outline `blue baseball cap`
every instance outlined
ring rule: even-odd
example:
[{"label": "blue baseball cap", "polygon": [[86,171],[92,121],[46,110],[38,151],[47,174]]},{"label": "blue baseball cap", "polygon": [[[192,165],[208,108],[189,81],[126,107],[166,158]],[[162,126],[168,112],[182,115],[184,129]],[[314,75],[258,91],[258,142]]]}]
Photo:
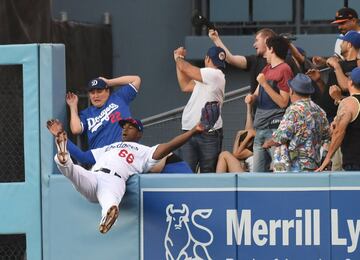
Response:
[{"label": "blue baseball cap", "polygon": [[123,126],[127,123],[129,123],[133,125],[141,132],[143,132],[143,127],[144,129],[142,122],[140,120],[129,117],[124,119],[123,119],[119,121],[120,126],[123,128]]},{"label": "blue baseball cap", "polygon": [[353,30],[350,30],[344,35],[337,37],[340,39],[349,42],[356,48],[360,48],[360,33],[357,32]]},{"label": "blue baseball cap", "polygon": [[225,50],[220,47],[214,46],[210,48],[209,49],[207,52],[207,56],[211,59],[215,66],[225,68],[225,64],[226,54]]},{"label": "blue baseball cap", "polygon": [[353,69],[350,74],[350,77],[353,82],[354,83],[358,85],[360,85],[360,67],[357,67]]},{"label": "blue baseball cap", "polygon": [[88,86],[88,91],[90,91],[94,89],[103,89],[107,88],[107,84],[106,83],[103,79],[99,78],[96,78],[89,81]]},{"label": "blue baseball cap", "polygon": [[301,73],[298,73],[294,78],[288,81],[288,86],[296,92],[302,94],[311,94],[315,92],[315,90],[312,84],[312,82],[309,76],[306,75]]}]

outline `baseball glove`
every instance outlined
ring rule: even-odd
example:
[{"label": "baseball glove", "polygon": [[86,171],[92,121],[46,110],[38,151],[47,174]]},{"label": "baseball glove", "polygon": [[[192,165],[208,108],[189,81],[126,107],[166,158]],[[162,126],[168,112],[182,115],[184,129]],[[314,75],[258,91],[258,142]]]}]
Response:
[{"label": "baseball glove", "polygon": [[207,102],[203,108],[202,107],[200,123],[204,126],[206,132],[207,131],[212,130],[214,126],[218,119],[220,115],[220,106],[219,102],[215,101],[211,101],[213,102]]},{"label": "baseball glove", "polygon": [[58,152],[57,155],[60,162],[60,163],[65,164],[67,160],[67,156],[68,154],[66,146],[67,146],[67,135],[65,131],[64,132],[63,124],[57,119],[51,119],[47,121],[47,127],[50,132],[55,136],[55,143],[57,147]]},{"label": "baseball glove", "polygon": [[50,132],[55,136],[57,136],[62,132],[64,131],[63,124],[57,119],[51,119],[47,121],[47,127]]}]

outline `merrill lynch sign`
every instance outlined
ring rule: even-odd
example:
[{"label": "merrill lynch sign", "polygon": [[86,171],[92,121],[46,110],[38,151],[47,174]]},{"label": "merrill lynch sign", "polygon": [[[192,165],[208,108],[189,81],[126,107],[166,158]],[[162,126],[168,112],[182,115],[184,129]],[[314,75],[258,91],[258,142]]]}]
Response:
[{"label": "merrill lynch sign", "polygon": [[204,191],[184,190],[173,190],[149,189],[142,191],[141,259],[150,259],[183,260],[187,259],[242,260],[353,260],[360,259],[359,245],[360,227],[360,210],[354,200],[360,197],[360,191],[339,190],[333,191],[326,190],[296,191],[264,191],[208,190]]}]

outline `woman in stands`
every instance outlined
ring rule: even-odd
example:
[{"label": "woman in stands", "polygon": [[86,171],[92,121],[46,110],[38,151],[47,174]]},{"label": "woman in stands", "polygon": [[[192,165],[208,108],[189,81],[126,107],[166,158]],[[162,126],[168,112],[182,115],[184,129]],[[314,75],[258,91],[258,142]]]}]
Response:
[{"label": "woman in stands", "polygon": [[217,164],[216,171],[218,173],[232,172],[230,173],[252,171],[253,163],[253,143],[256,132],[253,126],[252,111],[252,107],[250,104],[246,104],[247,106],[247,114],[246,119],[245,130],[240,130],[237,134],[234,142],[232,154],[228,151],[224,151],[220,153]]}]

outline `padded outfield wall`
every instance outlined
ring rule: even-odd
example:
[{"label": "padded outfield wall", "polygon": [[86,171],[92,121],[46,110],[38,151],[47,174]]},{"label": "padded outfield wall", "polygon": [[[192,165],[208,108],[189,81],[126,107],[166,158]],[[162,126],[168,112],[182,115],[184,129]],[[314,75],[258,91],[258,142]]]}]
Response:
[{"label": "padded outfield wall", "polygon": [[25,181],[18,183],[0,183],[1,198],[0,213],[0,235],[24,233],[26,237],[26,254],[28,260],[86,259],[91,260],[108,259],[145,260],[164,259],[192,259],[291,260],[360,259],[359,243],[360,229],[360,209],[358,205],[360,189],[360,173],[287,174],[163,175],[135,175],[128,181],[127,192],[120,206],[120,218],[108,234],[102,235],[97,231],[100,218],[100,205],[89,203],[77,193],[68,180],[59,174],[53,162],[55,151],[53,139],[44,126],[48,118],[57,117],[65,121],[64,47],[60,45],[36,45],[0,46],[1,59],[2,64],[23,64],[24,108],[24,143]]}]

